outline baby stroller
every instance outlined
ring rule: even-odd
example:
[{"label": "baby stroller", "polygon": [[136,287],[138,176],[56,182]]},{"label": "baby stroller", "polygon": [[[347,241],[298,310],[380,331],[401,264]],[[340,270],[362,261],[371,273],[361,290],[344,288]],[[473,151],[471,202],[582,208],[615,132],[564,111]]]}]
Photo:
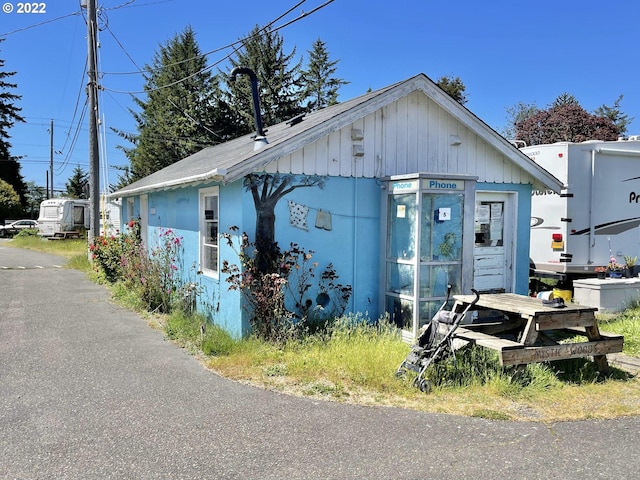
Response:
[{"label": "baby stroller", "polygon": [[[443,310],[449,301],[452,285],[447,285],[446,299],[428,324],[423,327],[420,334],[408,355],[395,372],[397,377],[403,377],[409,369],[418,374],[412,383],[423,392],[428,393],[431,389],[431,382],[424,377],[427,368],[433,363],[445,359],[451,354],[455,356],[452,340],[455,332],[467,313],[479,300],[479,294],[475,289],[471,289],[476,298],[460,313]],[[447,325],[446,333],[441,333],[440,325]]]}]

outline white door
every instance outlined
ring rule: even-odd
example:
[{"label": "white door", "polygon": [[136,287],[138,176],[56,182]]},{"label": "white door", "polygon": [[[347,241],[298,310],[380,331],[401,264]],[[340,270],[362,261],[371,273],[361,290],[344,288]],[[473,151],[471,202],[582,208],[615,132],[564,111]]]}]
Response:
[{"label": "white door", "polygon": [[493,291],[498,292],[513,292],[513,259],[515,232],[515,194],[499,192],[477,192],[476,197],[475,221],[474,262],[474,288],[481,292]]}]

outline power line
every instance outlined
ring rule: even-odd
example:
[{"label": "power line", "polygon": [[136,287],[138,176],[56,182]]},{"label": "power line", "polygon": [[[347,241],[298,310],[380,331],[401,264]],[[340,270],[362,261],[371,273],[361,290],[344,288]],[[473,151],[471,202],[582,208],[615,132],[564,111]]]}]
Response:
[{"label": "power line", "polygon": [[[285,16],[307,0],[303,0],[273,21],[270,22],[256,33],[245,37],[228,45],[210,51],[197,57],[183,60],[163,67],[180,64],[198,58],[204,57],[228,48],[234,48],[234,50],[220,59],[197,72],[175,81],[152,89],[139,91],[123,91],[112,89],[102,86],[101,89],[114,93],[131,95],[140,94],[147,94],[152,91],[157,91],[162,89],[171,87],[190,79],[215,67],[231,57],[236,52],[235,45],[242,44],[247,40],[261,35],[265,32],[276,32],[285,28],[313,14],[332,3],[336,0],[328,0],[322,4],[307,12],[303,12],[300,16],[272,29],[268,27]],[[153,68],[146,71],[129,72],[123,74],[138,74],[153,73]],[[104,73],[103,76],[109,75]]]},{"label": "power line", "polygon": [[[182,60],[172,63],[163,65],[162,68],[165,68],[179,65],[204,57],[206,57],[213,54],[242,44],[246,41],[260,35],[276,22],[280,20],[297,8],[306,2],[306,0],[301,0],[301,1],[273,20],[260,29],[256,34],[246,36],[229,44],[217,48],[204,53],[200,55]],[[137,69],[139,70],[130,72],[103,72],[103,76],[110,75],[135,75],[153,73],[156,69],[150,68],[143,71],[130,56],[125,51],[125,53]],[[118,40],[116,39],[119,45],[124,49]],[[204,71],[211,68],[212,66],[202,70]]]},{"label": "power line", "polygon": [[11,31],[0,34],[0,37],[4,37],[27,30],[58,21],[67,18],[81,14],[80,10],[75,12],[65,15],[52,19],[48,20],[35,24],[24,27]]}]

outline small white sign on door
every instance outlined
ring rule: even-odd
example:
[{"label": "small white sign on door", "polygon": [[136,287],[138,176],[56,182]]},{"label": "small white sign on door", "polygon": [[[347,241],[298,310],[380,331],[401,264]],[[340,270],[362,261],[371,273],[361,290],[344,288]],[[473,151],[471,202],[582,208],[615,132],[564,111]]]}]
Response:
[{"label": "small white sign on door", "polygon": [[451,208],[446,207],[448,208],[439,208],[438,211],[438,220],[441,221],[450,220],[451,218]]}]

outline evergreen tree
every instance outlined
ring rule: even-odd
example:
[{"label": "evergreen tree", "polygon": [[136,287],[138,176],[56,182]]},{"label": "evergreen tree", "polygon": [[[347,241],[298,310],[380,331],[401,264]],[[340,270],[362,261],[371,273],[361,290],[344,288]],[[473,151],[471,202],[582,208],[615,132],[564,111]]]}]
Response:
[{"label": "evergreen tree", "polygon": [[[22,97],[9,92],[18,86],[7,80],[17,72],[4,72],[4,60],[0,58],[0,180],[3,180],[10,184],[18,195],[22,205],[25,201],[26,186],[23,178],[20,173],[20,165],[17,158],[10,154],[11,145],[9,142],[10,137],[8,130],[17,122],[25,122],[19,113],[21,109],[14,104]],[[0,37],[0,43],[5,40]]]},{"label": "evergreen tree", "polygon": [[66,183],[65,186],[67,195],[72,198],[79,198],[84,199],[88,198],[87,192],[89,187],[88,185],[89,181],[89,174],[78,165],[74,169],[72,175]]},{"label": "evergreen tree", "polygon": [[312,44],[312,50],[309,51],[309,58],[307,69],[301,72],[301,76],[304,87],[302,97],[309,102],[306,104],[306,111],[313,111],[336,104],[340,87],[349,83],[343,79],[335,77],[336,67],[339,60],[329,61],[329,53],[324,42],[319,38]]},{"label": "evergreen tree", "polygon": [[237,53],[237,57],[230,59],[231,67],[227,73],[227,84],[228,102],[235,114],[242,122],[236,136],[247,133],[253,130],[253,101],[249,80],[243,77],[234,82],[229,81],[228,73],[235,67],[246,67],[250,69],[256,74],[261,105],[261,114],[264,126],[273,125],[290,119],[304,112],[301,103],[300,72],[302,60],[294,65],[290,65],[295,55],[295,48],[288,54],[284,53],[283,38],[276,32],[269,31],[256,26],[242,42],[242,47]]},{"label": "evergreen tree", "polygon": [[137,134],[117,132],[134,144],[132,148],[121,147],[129,159],[131,166],[128,177],[120,180],[134,181],[174,163],[208,146],[228,140],[234,132],[228,120],[231,114],[221,99],[222,95],[216,80],[206,65],[206,57],[202,55],[191,27],[187,27],[182,33],[175,36],[155,53],[152,65],[144,67],[146,72],[144,89],[147,96],[146,100],[134,99],[141,111],[132,113],[137,123]]},{"label": "evergreen tree", "polygon": [[579,106],[578,100],[571,94],[567,92],[564,92],[557,97],[552,104],[551,108],[556,107],[567,106],[565,105]]},{"label": "evergreen tree", "polygon": [[630,117],[626,114],[622,113],[620,104],[624,95],[620,95],[611,107],[604,104],[594,111],[596,115],[608,118],[618,127],[620,134],[624,134],[627,133],[628,126],[634,119],[634,117]]},{"label": "evergreen tree", "polygon": [[468,99],[465,93],[466,88],[463,82],[459,77],[447,76],[443,76],[437,80],[436,84],[456,101],[463,105],[467,103]]}]

